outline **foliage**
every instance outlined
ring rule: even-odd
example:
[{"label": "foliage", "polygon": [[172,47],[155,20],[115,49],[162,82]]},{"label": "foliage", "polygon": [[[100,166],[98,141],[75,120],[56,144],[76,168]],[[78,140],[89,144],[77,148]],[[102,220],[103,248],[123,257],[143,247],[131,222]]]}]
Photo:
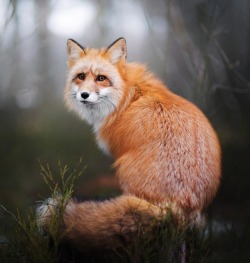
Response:
[{"label": "foliage", "polygon": [[61,262],[103,262],[124,262],[133,263],[141,262],[150,263],[156,262],[161,263],[182,262],[185,253],[189,263],[200,263],[239,262],[244,263],[250,261],[250,254],[248,248],[250,244],[249,235],[250,229],[246,228],[232,227],[232,225],[219,226],[213,226],[214,219],[210,219],[209,222],[204,230],[197,230],[188,228],[178,227],[172,215],[168,214],[164,220],[153,220],[150,226],[146,227],[142,225],[140,220],[135,221],[138,226],[138,231],[133,242],[129,245],[112,251],[102,250],[95,251],[85,254],[81,254],[66,245],[60,243],[61,238],[64,234],[60,228],[62,221],[62,214],[66,204],[73,193],[74,184],[82,174],[84,169],[81,161],[72,169],[58,161],[58,170],[53,172],[48,164],[41,164],[41,172],[43,179],[50,190],[52,198],[57,198],[60,194],[60,200],[58,212],[52,219],[49,231],[50,235],[45,232],[38,226],[35,209],[30,209],[24,213],[18,211],[14,214],[1,205],[1,211],[4,216],[10,219],[3,229],[4,236],[0,239],[0,262],[6,263],[33,262],[41,263],[46,262],[50,263]]},{"label": "foliage", "polygon": [[59,160],[58,163],[58,171],[56,177],[48,164],[44,165],[41,164],[41,173],[44,180],[51,192],[52,198],[56,198],[60,194],[60,200],[58,212],[54,217],[49,231],[51,235],[46,235],[42,230],[37,223],[36,213],[35,213],[34,209],[29,209],[25,215],[21,215],[18,210],[16,216],[1,205],[3,211],[13,222],[9,228],[8,234],[8,239],[6,239],[0,247],[0,262],[42,262],[58,262],[58,254],[60,249],[59,242],[59,238],[62,234],[58,228],[62,219],[62,215],[67,201],[71,196],[73,192],[73,188],[76,181],[81,176],[84,169],[81,166],[82,159],[72,170],[66,165],[63,166]]},{"label": "foliage", "polygon": [[[17,211],[16,215],[8,210],[1,204],[1,209],[4,215],[11,220],[4,230],[5,238],[3,238],[0,247],[0,262],[6,263],[13,262],[17,263],[22,262],[35,262],[39,263],[46,262],[50,263],[59,262],[166,262],[181,261],[182,247],[185,242],[188,241],[188,248],[191,253],[189,255],[191,262],[201,262],[200,255],[194,248],[195,232],[189,232],[178,227],[174,219],[170,214],[163,220],[153,220],[151,225],[146,227],[141,224],[141,219],[137,220],[135,211],[135,219],[138,226],[138,232],[133,241],[129,246],[110,251],[104,251],[81,255],[65,246],[60,243],[61,238],[64,234],[60,228],[63,217],[62,215],[66,204],[72,195],[75,182],[81,175],[84,169],[81,168],[81,159],[74,169],[70,169],[67,165],[63,166],[59,160],[57,172],[52,171],[48,164],[41,164],[41,174],[45,183],[50,190],[52,198],[57,198],[60,194],[60,200],[58,212],[53,217],[51,221],[50,228],[46,232],[40,228],[36,216],[35,209],[29,209],[24,215]],[[197,261],[197,256],[198,254],[199,260]]]}]

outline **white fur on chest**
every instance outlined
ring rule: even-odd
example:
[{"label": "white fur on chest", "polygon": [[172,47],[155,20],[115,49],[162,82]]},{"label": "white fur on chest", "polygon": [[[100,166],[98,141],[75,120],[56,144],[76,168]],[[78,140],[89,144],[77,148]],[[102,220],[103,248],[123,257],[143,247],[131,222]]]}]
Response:
[{"label": "white fur on chest", "polygon": [[106,108],[106,110],[104,109],[96,111],[93,111],[85,112],[85,118],[87,122],[93,126],[93,132],[95,133],[96,139],[97,144],[99,147],[104,153],[109,155],[110,153],[109,147],[105,140],[100,136],[100,132],[99,132],[101,128],[105,122],[106,118],[108,118],[110,114],[111,110]]},{"label": "white fur on chest", "polygon": [[102,139],[98,133],[96,133],[96,140],[99,147],[105,154],[109,155],[111,154],[109,148],[109,147],[105,140]]}]

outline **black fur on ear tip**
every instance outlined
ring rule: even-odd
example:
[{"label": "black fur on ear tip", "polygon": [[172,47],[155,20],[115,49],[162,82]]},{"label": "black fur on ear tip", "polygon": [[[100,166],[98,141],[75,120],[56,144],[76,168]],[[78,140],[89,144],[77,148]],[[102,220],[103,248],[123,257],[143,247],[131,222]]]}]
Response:
[{"label": "black fur on ear tip", "polygon": [[111,48],[115,43],[122,39],[125,41],[125,45],[126,43],[126,39],[123,37],[121,37],[117,39],[113,42],[107,47],[107,50]]},{"label": "black fur on ear tip", "polygon": [[84,52],[85,54],[85,49],[87,48],[84,47],[76,41],[73,39],[69,39],[68,38],[67,43],[70,41],[71,41],[80,47]]}]

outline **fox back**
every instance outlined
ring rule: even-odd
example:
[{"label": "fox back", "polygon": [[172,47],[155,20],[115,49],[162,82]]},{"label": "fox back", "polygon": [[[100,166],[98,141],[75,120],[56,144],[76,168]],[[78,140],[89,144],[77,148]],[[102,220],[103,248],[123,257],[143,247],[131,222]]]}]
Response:
[{"label": "fox back", "polygon": [[70,110],[74,110],[82,118],[92,125],[100,148],[114,156],[116,172],[120,185],[124,193],[144,199],[153,204],[163,207],[170,207],[174,212],[192,220],[199,219],[200,215],[216,194],[219,185],[221,172],[221,158],[220,147],[217,136],[208,120],[200,110],[190,102],[173,93],[159,80],[142,65],[133,63],[126,63],[126,43],[124,38],[120,38],[107,48],[97,49],[85,48],[72,40],[68,40],[68,59],[69,71],[65,91],[65,101]]}]

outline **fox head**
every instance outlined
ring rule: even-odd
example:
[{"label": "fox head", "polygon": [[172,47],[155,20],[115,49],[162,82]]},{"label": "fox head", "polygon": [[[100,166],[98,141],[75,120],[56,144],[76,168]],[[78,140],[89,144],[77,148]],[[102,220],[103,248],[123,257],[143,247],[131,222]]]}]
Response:
[{"label": "fox head", "polygon": [[126,42],[124,38],[119,38],[107,48],[97,49],[83,47],[74,40],[70,39],[67,42],[68,64],[69,70],[66,83],[65,92],[65,101],[70,110],[74,110],[84,119],[90,124],[97,125],[107,116],[114,111],[123,95],[123,88],[124,82],[122,76],[126,61]]}]

